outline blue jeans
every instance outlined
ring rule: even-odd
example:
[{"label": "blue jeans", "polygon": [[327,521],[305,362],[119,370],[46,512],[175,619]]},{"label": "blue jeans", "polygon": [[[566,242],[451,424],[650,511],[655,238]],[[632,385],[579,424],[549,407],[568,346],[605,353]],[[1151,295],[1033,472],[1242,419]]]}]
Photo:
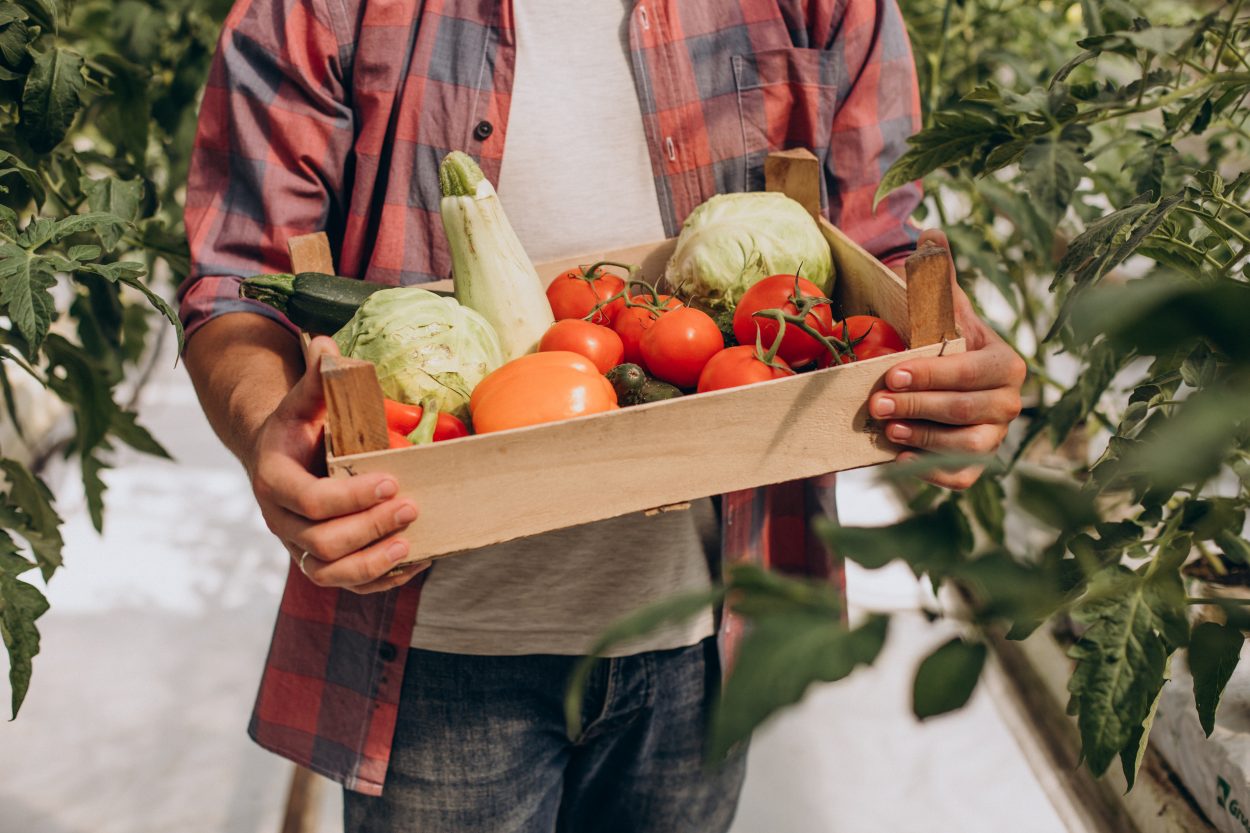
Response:
[{"label": "blue jeans", "polygon": [[709,707],[720,676],[713,639],[698,646],[599,661],[582,702],[584,737],[575,744],[567,737],[563,706],[566,682],[578,658],[561,656],[474,656],[410,650],[391,758],[381,798],[344,791],[345,833],[580,833],[584,831],[667,833],[717,833],[730,827],[745,771],[745,750],[738,750],[723,766],[705,768],[703,750]]}]

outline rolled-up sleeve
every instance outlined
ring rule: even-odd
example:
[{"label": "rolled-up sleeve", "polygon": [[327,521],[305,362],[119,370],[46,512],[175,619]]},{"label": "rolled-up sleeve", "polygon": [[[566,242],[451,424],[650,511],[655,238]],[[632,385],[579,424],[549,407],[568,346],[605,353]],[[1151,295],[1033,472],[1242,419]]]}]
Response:
[{"label": "rolled-up sleeve", "polygon": [[346,172],[355,128],[345,85],[352,48],[321,0],[239,0],[222,30],[204,95],[187,184],[185,219],[191,258],[191,274],[179,288],[180,316],[189,338],[211,318],[234,312],[258,313],[294,329],[282,314],[265,305],[238,296],[243,277],[290,270],[285,242],[292,236],[327,228],[335,238],[333,224],[342,220]]},{"label": "rolled-up sleeve", "polygon": [[884,263],[896,262],[914,250],[919,230],[908,220],[921,201],[922,193],[918,181],[895,190],[873,210],[873,198],[888,167],[907,150],[907,138],[921,128],[921,114],[917,76],[906,28],[895,0],[845,0],[844,13],[835,26],[829,48],[840,55],[848,72],[843,97],[833,123],[827,173],[833,180],[829,203],[830,220]]}]

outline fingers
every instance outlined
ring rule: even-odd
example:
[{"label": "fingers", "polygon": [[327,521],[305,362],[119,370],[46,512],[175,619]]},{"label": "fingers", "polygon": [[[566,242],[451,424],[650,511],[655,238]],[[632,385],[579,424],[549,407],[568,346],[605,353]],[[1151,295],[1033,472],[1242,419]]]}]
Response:
[{"label": "fingers", "polygon": [[889,422],[886,427],[886,436],[896,443],[943,454],[993,454],[1006,435],[1006,426],[998,424],[981,424],[969,426],[954,427],[923,422]]},{"label": "fingers", "polygon": [[365,511],[397,495],[398,487],[394,478],[381,472],[346,478],[332,478],[318,477],[310,473],[296,460],[280,454],[263,457],[254,479],[253,486],[262,504],[274,504],[300,517],[314,521],[322,521]]},{"label": "fingers", "polygon": [[900,363],[886,374],[886,385],[893,391],[977,391],[1003,387],[1020,388],[1026,374],[1026,364],[1008,345],[999,341],[981,349],[953,355],[914,359]]},{"label": "fingers", "polygon": [[421,564],[406,568],[401,574],[394,576],[387,575],[408,557],[409,547],[406,541],[394,537],[385,539],[346,556],[333,561],[325,561],[311,554],[304,560],[303,571],[310,581],[321,587],[338,587],[359,592],[373,592],[401,584],[425,568]]},{"label": "fingers", "polygon": [[284,510],[276,510],[270,519],[270,527],[279,537],[323,561],[334,561],[350,555],[381,539],[407,528],[418,517],[417,507],[410,501],[402,498],[385,501],[366,510],[323,521],[311,522],[304,517]]},{"label": "fingers", "polygon": [[870,400],[869,407],[870,414],[877,419],[922,420],[962,426],[990,423],[1006,424],[1019,415],[1021,405],[1018,391],[1010,388],[999,388],[994,390],[965,392],[935,391],[916,393],[877,392]]},{"label": "fingers", "polygon": [[399,566],[379,579],[356,587],[347,589],[358,594],[362,594],[387,591],[403,585],[416,576],[424,572],[431,566],[432,562],[426,561],[415,564]]}]

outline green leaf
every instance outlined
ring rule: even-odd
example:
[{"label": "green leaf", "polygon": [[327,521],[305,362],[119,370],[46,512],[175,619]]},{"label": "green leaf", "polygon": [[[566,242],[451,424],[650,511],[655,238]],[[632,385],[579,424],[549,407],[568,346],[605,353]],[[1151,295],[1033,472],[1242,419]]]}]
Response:
[{"label": "green leaf", "polygon": [[906,560],[918,576],[931,569],[947,567],[958,562],[971,548],[972,543],[967,521],[952,502],[946,501],[929,512],[911,517],[890,526],[876,527],[846,527],[829,518],[819,518],[816,522],[816,531],[833,552],[870,569],[879,568],[898,558]]},{"label": "green leaf", "polygon": [[1020,470],[1017,475],[1019,483],[1017,501],[1021,509],[1054,529],[1068,531],[1077,531],[1095,523],[1099,519],[1089,495],[1082,492],[1075,483],[1051,475],[1033,474]]},{"label": "green leaf", "polygon": [[1068,685],[1072,698],[1070,706],[1076,709],[1084,756],[1092,773],[1100,776],[1145,722],[1164,680],[1167,649],[1155,629],[1155,618],[1147,600],[1145,579],[1118,564],[1101,572],[1091,581],[1088,591],[1073,610],[1074,620],[1087,626],[1067,654],[1078,662]]},{"label": "green leaf", "polygon": [[16,717],[25,698],[31,677],[33,657],[40,652],[40,636],[35,622],[49,608],[46,599],[34,586],[16,577],[36,566],[16,553],[15,544],[0,530],[0,633],[9,655],[12,717]]},{"label": "green leaf", "polygon": [[8,313],[29,345],[28,356],[32,359],[46,336],[56,312],[53,299],[49,291],[56,283],[55,278],[49,271],[47,263],[19,246],[9,243],[0,244],[0,300],[6,305]]},{"label": "green leaf", "polygon": [[0,467],[9,485],[6,501],[20,511],[20,524],[15,531],[31,545],[44,580],[47,581],[62,563],[63,540],[60,530],[62,520],[53,507],[53,495],[45,483],[31,473],[29,469],[18,461],[10,459],[0,459]]},{"label": "green leaf", "polygon": [[81,178],[80,185],[92,211],[116,216],[127,222],[134,222],[139,218],[145,187],[141,179],[121,179],[110,176],[100,179]]},{"label": "green leaf", "polygon": [[107,487],[100,474],[109,467],[95,454],[86,454],[81,460],[82,477],[89,513],[93,526],[98,533],[103,533],[103,495]]},{"label": "green leaf", "polygon": [[959,709],[967,703],[979,679],[988,652],[984,644],[967,642],[960,638],[954,638],[941,646],[923,660],[916,673],[913,688],[913,712],[921,720]]},{"label": "green leaf", "polygon": [[1006,498],[1001,480],[990,476],[983,476],[970,488],[963,493],[964,499],[968,502],[979,525],[992,540],[998,543],[1003,543]]},{"label": "green leaf", "polygon": [[937,112],[933,117],[933,125],[908,139],[911,148],[891,165],[880,183],[874,198],[874,209],[884,197],[897,188],[923,177],[940,167],[955,165],[983,155],[979,149],[994,138],[1009,138],[996,123],[969,111]]},{"label": "green leaf", "polygon": [[119,409],[114,412],[110,426],[112,434],[120,439],[128,445],[138,451],[167,459],[172,459],[168,452],[147,430],[137,423],[137,414]]},{"label": "green leaf", "polygon": [[10,18],[0,31],[0,57],[8,67],[17,68],[27,56],[27,46],[31,41],[34,34],[24,20]]},{"label": "green leaf", "polygon": [[[1020,166],[1025,188],[1032,197],[1035,205],[1052,223],[1058,222],[1066,212],[1079,181],[1088,174],[1082,153],[1074,141],[1054,136],[1045,136],[1031,144],[1020,158]],[[1088,141],[1088,131],[1084,134],[1075,133]]]},{"label": "green leaf", "polygon": [[52,32],[57,31],[57,5],[55,0],[15,0],[15,2],[27,12],[35,22],[39,24],[45,31]]},{"label": "green leaf", "polygon": [[84,82],[82,71],[84,64],[82,56],[71,50],[57,47],[50,50],[34,54],[34,64],[26,80],[21,103],[21,125],[23,133],[33,149],[40,153],[47,153],[63,140],[81,105],[80,97]]},{"label": "green leaf", "polygon": [[[177,339],[177,351],[180,356],[184,345],[185,333],[179,314],[165,298],[148,287],[139,277],[133,273],[120,277],[121,282],[141,292],[147,299],[174,327]],[[128,265],[124,262],[113,266],[122,267]],[[141,264],[132,264],[137,267]]]},{"label": "green leaf", "polygon": [[1205,621],[1194,628],[1188,648],[1188,665],[1193,678],[1194,697],[1198,716],[1205,734],[1209,737],[1213,731],[1216,712],[1222,692],[1237,666],[1244,639],[1242,632],[1237,628],[1215,622]]},{"label": "green leaf", "polygon": [[1250,566],[1250,542],[1229,530],[1219,530],[1214,537],[1214,542],[1219,547],[1225,558],[1234,563]]},{"label": "green leaf", "polygon": [[1196,540],[1210,540],[1230,530],[1240,531],[1245,523],[1245,506],[1240,500],[1230,498],[1214,497],[1203,499],[1191,499],[1184,504],[1180,529],[1191,532]]},{"label": "green leaf", "polygon": [[75,214],[56,221],[50,233],[49,239],[54,242],[58,242],[76,234],[92,232],[98,236],[107,251],[112,251],[129,224],[113,214],[98,212]]},{"label": "green leaf", "polygon": [[[1129,740],[1119,753],[1123,773],[1126,780],[1126,791],[1131,790],[1135,782],[1136,775],[1140,769],[1148,744],[1150,731],[1157,712],[1158,705],[1162,694],[1161,686],[1151,705],[1144,721],[1131,732]],[[1165,665],[1165,680],[1167,679]]]},{"label": "green leaf", "polygon": [[[103,442],[112,422],[112,415],[117,409],[102,368],[83,349],[54,333],[46,340],[45,349],[49,362],[49,385],[63,400],[71,405],[74,411],[77,429],[74,445],[80,453],[88,454]],[[59,367],[64,373],[56,372]]]},{"label": "green leaf", "polygon": [[776,712],[801,700],[812,683],[836,681],[847,676],[858,666],[872,663],[880,652],[887,634],[888,617],[873,613],[859,628],[849,629],[837,618],[800,611],[766,616],[752,621],[742,641],[737,659],[713,714],[708,757],[713,760],[721,759],[738,744],[747,740],[754,729]]}]

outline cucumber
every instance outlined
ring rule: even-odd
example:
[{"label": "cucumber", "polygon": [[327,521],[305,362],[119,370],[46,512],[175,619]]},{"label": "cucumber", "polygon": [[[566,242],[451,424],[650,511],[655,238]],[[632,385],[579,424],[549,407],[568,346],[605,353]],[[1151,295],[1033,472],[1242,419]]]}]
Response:
[{"label": "cucumber", "polygon": [[639,365],[631,363],[625,363],[614,367],[605,374],[608,381],[612,383],[618,398],[618,402],[624,405],[634,403],[639,391],[647,380],[647,376]]},{"label": "cucumber", "polygon": [[[297,274],[284,273],[254,276],[243,281],[240,296],[262,302],[280,311],[299,329],[315,335],[333,335],[348,322],[361,304],[373,293],[389,287],[384,284],[314,272],[304,272]],[[449,296],[449,292],[436,292],[440,295]]]},{"label": "cucumber", "polygon": [[682,391],[673,385],[647,377],[645,373],[638,364],[626,363],[613,368],[605,375],[615,388],[620,406],[629,406],[665,400],[684,395]]},{"label": "cucumber", "polygon": [[662,401],[682,396],[682,391],[674,385],[654,379],[648,379],[641,387],[637,394],[636,399],[637,404]]}]

